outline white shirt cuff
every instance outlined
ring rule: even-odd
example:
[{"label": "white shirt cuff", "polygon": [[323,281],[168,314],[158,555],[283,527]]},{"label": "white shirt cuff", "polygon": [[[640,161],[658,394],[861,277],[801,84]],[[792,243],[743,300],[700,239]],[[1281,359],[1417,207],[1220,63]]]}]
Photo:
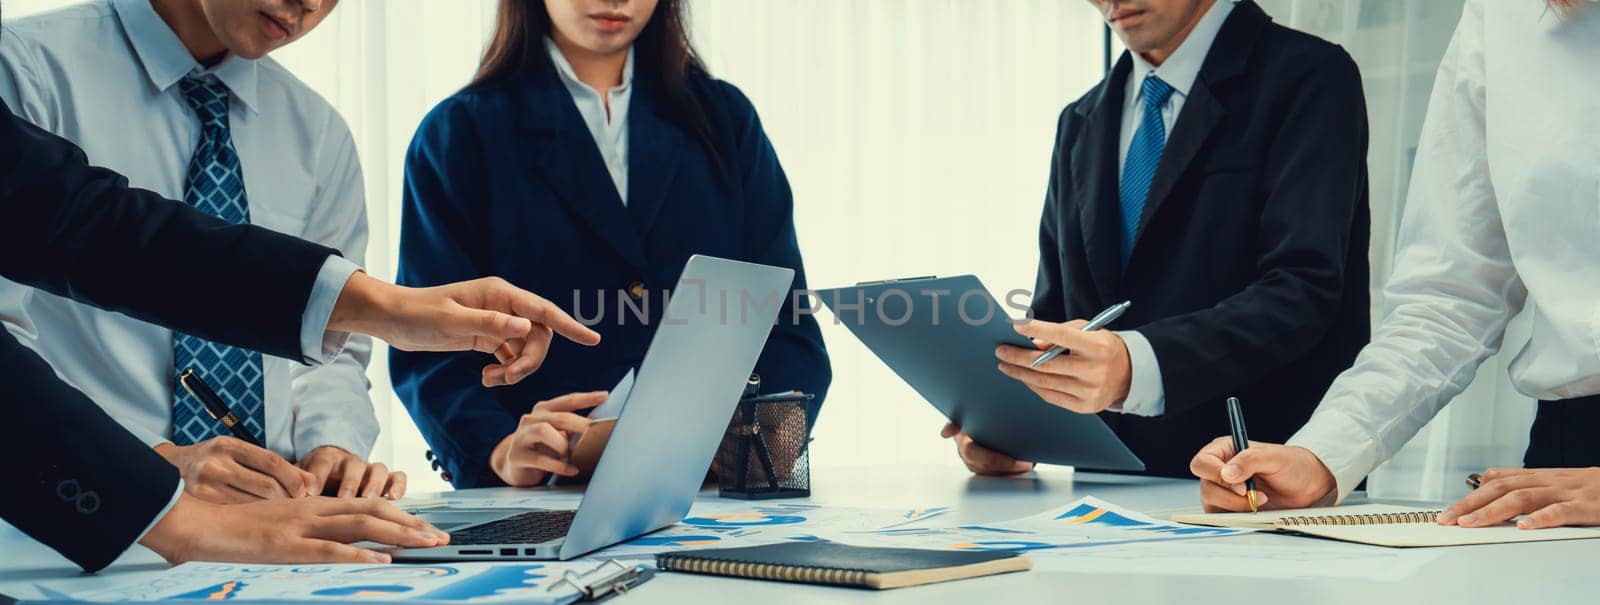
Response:
[{"label": "white shirt cuff", "polygon": [[160,445],[165,444],[172,443],[170,438],[141,429],[137,429],[124,427],[126,429],[149,448],[153,449]]},{"label": "white shirt cuff", "polygon": [[1285,445],[1303,447],[1315,454],[1334,476],[1337,486],[1337,503],[1342,503],[1368,474],[1379,464],[1379,458],[1375,440],[1359,423],[1344,413],[1331,409],[1330,403],[1325,401],[1309,421],[1287,441]]},{"label": "white shirt cuff", "polygon": [[133,542],[138,543],[142,541],[149,532],[168,514],[169,514],[185,490],[185,484],[180,476],[180,481],[166,506],[153,518],[144,530],[140,532]]},{"label": "white shirt cuff", "polygon": [[1161,416],[1164,412],[1164,387],[1157,358],[1148,340],[1137,331],[1115,332],[1122,338],[1128,350],[1131,364],[1131,381],[1129,393],[1125,400],[1108,408],[1112,411],[1125,414],[1150,417]]},{"label": "white shirt cuff", "polygon": [[318,273],[302,318],[301,333],[302,362],[308,364],[325,364],[339,356],[349,338],[349,333],[327,331],[327,325],[342,290],[349,278],[361,268],[349,260],[337,255],[330,255]]}]

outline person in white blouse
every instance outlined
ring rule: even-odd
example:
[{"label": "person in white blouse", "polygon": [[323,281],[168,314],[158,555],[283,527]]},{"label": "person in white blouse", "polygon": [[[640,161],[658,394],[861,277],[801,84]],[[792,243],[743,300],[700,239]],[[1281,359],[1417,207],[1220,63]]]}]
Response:
[{"label": "person in white blouse", "polygon": [[[92,163],[124,173],[132,184],[190,204],[231,221],[252,223],[332,247],[357,264],[363,262],[368,232],[362,174],[350,129],[327,102],[265,54],[298,39],[323,21],[338,0],[97,0],[7,23],[0,41],[0,96],[22,118],[82,146]],[[364,336],[352,337],[330,364],[309,366],[222,346],[7,281],[0,281],[0,317],[14,336],[48,360],[57,372],[181,470],[188,491],[205,499],[225,503],[316,494],[401,497],[406,476],[365,460],[379,432],[365,374],[372,342]],[[244,419],[243,426],[265,449],[235,438],[174,383],[176,374],[194,368]],[[205,276],[193,276],[194,283],[150,286],[174,289],[171,296],[207,296]]]},{"label": "person in white blouse", "polygon": [[1531,314],[1533,332],[1510,366],[1511,381],[1520,392],[1541,399],[1522,468],[1489,469],[1480,487],[1448,508],[1438,520],[1441,524],[1480,527],[1516,520],[1518,528],[1600,524],[1600,364],[1600,120],[1600,79],[1591,76],[1600,62],[1600,5],[1590,1],[1470,0],[1439,69],[1398,239],[1394,272],[1384,291],[1384,311],[1369,346],[1329,390],[1312,419],[1284,445],[1256,444],[1237,456],[1225,437],[1211,443],[1192,460],[1192,471],[1203,480],[1202,498],[1208,510],[1245,510],[1243,482],[1253,476],[1271,508],[1293,508],[1341,502],[1370,471],[1393,454],[1472,380],[1479,365],[1500,348],[1507,323],[1521,311]]}]

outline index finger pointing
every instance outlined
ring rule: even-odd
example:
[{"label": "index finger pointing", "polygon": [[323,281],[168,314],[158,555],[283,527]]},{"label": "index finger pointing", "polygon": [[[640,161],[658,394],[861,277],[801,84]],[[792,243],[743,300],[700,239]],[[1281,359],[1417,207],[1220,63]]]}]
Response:
[{"label": "index finger pointing", "polygon": [[512,287],[511,298],[512,308],[515,313],[536,323],[546,326],[556,333],[576,343],[587,346],[597,345],[601,339],[600,335],[583,324],[549,301],[530,292]]}]

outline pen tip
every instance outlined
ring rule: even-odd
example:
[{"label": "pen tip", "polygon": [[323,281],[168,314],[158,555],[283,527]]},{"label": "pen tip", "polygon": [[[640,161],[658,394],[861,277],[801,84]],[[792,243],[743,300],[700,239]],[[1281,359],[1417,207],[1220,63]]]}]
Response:
[{"label": "pen tip", "polygon": [[1259,510],[1256,492],[1257,491],[1251,490],[1247,492],[1247,499],[1252,513],[1258,512]]}]

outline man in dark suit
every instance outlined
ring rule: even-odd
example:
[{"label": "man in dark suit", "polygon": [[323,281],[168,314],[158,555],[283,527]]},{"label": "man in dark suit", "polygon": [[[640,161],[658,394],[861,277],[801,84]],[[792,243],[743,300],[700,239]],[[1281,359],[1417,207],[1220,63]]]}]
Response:
[{"label": "man in dark suit", "polygon": [[[401,288],[355,272],[329,286],[323,278],[339,252],[251,225],[232,225],[146,191],[129,189],[120,175],[86,165],[83,153],[71,144],[17,119],[0,104],[0,275],[60,295],[218,341],[305,363],[319,363],[337,355],[338,341],[354,331],[376,336],[399,348],[415,350],[476,350],[497,355],[500,362],[483,369],[485,385],[515,383],[533,371],[543,359],[554,332],[588,345],[600,338],[543,299],[492,278],[425,289]],[[0,328],[0,441],[14,457],[25,459],[0,502],[0,517],[90,571],[102,569],[137,540],[173,562],[191,560],[286,562],[313,561],[387,562],[388,555],[344,544],[364,540],[411,546],[439,546],[448,536],[378,499],[297,498],[228,506],[206,503],[182,492],[178,472],[81,393],[59,380],[46,362]]]},{"label": "man in dark suit", "polygon": [[[1099,413],[1156,475],[1187,477],[1191,454],[1228,428],[1224,398],[1242,398],[1252,438],[1281,442],[1305,422],[1336,375],[1348,367],[1369,337],[1367,127],[1359,70],[1347,53],[1332,43],[1277,25],[1251,0],[1090,0],[1130,49],[1101,83],[1062,111],[1040,232],[1041,260],[1031,322],[1018,328],[1043,348],[1059,344],[1072,351],[1034,369],[1029,365],[1041,352],[1008,346],[997,350],[1003,372],[1027,384],[1042,400],[1081,413]],[[970,468],[979,473],[1018,473],[1032,467],[976,444],[952,426],[945,428]],[[1110,330],[1084,333],[1081,320],[1125,299],[1135,304]]]}]

